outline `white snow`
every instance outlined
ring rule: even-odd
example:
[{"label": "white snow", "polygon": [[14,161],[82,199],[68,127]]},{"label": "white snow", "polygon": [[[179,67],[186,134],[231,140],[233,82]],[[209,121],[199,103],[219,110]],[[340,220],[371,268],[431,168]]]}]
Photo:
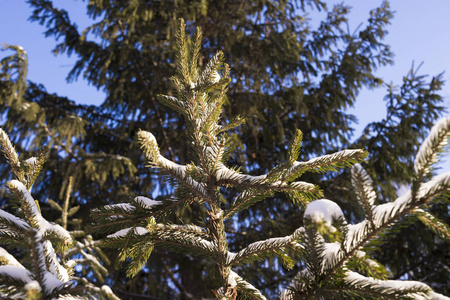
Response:
[{"label": "white snow", "polygon": [[227,282],[229,285],[229,286],[233,288],[233,287],[237,286],[237,280],[239,277],[239,275],[233,271],[231,269],[228,276]]},{"label": "white snow", "polygon": [[105,285],[104,284],[101,288],[101,289],[104,293],[108,295],[113,294],[113,293],[110,287]]},{"label": "white snow", "polygon": [[104,285],[101,287],[101,291],[106,294],[108,299],[111,300],[119,300],[121,299],[116,296],[115,296],[113,292],[109,286]]},{"label": "white snow", "polygon": [[45,287],[44,287],[46,291],[50,291],[49,292],[55,289],[63,287],[66,283],[60,280],[54,275],[50,272],[46,271],[43,276]]},{"label": "white snow", "polygon": [[32,281],[32,276],[30,272],[22,267],[19,267],[7,265],[3,265],[1,266],[0,267],[0,274],[10,277],[11,277],[17,280],[20,280],[27,283],[28,282]]},{"label": "white snow", "polygon": [[36,165],[37,163],[37,158],[35,157],[31,157],[24,161],[25,164],[30,165]]},{"label": "white snow", "polygon": [[306,191],[310,191],[314,189],[315,187],[315,185],[313,184],[301,181],[291,182],[290,186],[298,190]]},{"label": "white snow", "polygon": [[[407,289],[418,288],[422,289],[429,290],[429,288],[426,284],[416,281],[411,281],[389,280],[380,280],[364,276],[352,271],[347,271],[344,280],[350,283],[356,284],[363,287],[368,286],[383,288],[387,289],[391,291],[402,291]],[[414,299],[429,299],[425,294],[421,293],[414,293]]]},{"label": "white snow", "polygon": [[324,249],[323,254],[324,258],[322,268],[322,272],[327,269],[333,266],[334,266],[334,262],[338,260],[342,255],[342,251],[340,252],[341,245],[338,241],[333,243],[324,243]]},{"label": "white snow", "polygon": [[33,215],[40,215],[39,209],[37,207],[35,201],[30,194],[26,188],[20,181],[16,180],[13,180],[9,182],[10,185],[21,193],[23,194],[23,198],[27,203],[31,210]]},{"label": "white snow", "polygon": [[123,229],[116,232],[107,236],[107,238],[118,238],[126,236],[130,231],[130,230],[134,229],[133,233],[139,235],[144,235],[148,233],[148,231],[146,228],[140,227],[133,227],[135,228],[130,227],[130,228]]},{"label": "white snow", "polygon": [[4,248],[0,247],[0,256],[1,260],[4,265],[8,265],[17,267],[21,268],[25,269],[24,268],[21,263],[17,261],[15,257],[8,253]]},{"label": "white snow", "polygon": [[446,296],[432,291],[432,292],[429,293],[429,297],[430,296],[432,300],[450,300],[450,297],[448,297]]},{"label": "white snow", "polygon": [[212,72],[211,77],[211,83],[214,84],[220,81],[220,77],[221,78],[218,72],[217,71],[213,71],[215,72]]},{"label": "white snow", "polygon": [[157,201],[143,196],[139,196],[134,199],[137,203],[138,202],[145,208],[151,209],[152,208],[155,206],[163,204],[163,202],[161,201]]},{"label": "white snow", "polygon": [[85,258],[86,260],[90,261],[96,265],[101,265],[97,258],[94,256],[83,251],[81,253]]},{"label": "white snow", "polygon": [[11,222],[16,224],[17,226],[22,228],[25,229],[29,228],[29,225],[23,220],[5,211],[0,209],[0,218],[6,219]]},{"label": "white snow", "polygon": [[135,210],[135,207],[132,205],[128,203],[120,203],[116,204],[110,205],[105,205],[104,208],[110,210],[110,209],[119,208],[124,210],[128,212],[131,212]]},{"label": "white snow", "polygon": [[216,174],[216,179],[219,180],[231,180],[236,181],[240,183],[247,183],[254,184],[261,183],[265,180],[267,176],[266,174],[257,176],[254,176],[245,174],[241,174],[225,166],[223,163],[219,162],[218,167],[215,174]]},{"label": "white snow", "polygon": [[142,130],[138,132],[138,134],[141,138],[146,140],[150,143],[157,147],[157,143],[156,139],[152,133],[145,131]]},{"label": "white snow", "polygon": [[160,165],[162,168],[167,169],[173,171],[176,175],[182,177],[180,178],[184,178],[186,175],[186,166],[177,164],[177,163],[170,161],[172,160],[167,159],[161,155],[158,155],[157,160],[157,161]]},{"label": "white snow", "polygon": [[204,247],[202,248],[210,251],[216,248],[214,242],[208,241],[204,239],[201,238],[197,240],[199,245],[200,244]]},{"label": "white snow", "polygon": [[[317,161],[321,161],[332,158],[341,156],[342,157],[347,157],[352,156],[356,153],[360,153],[362,151],[359,149],[346,149],[335,153],[321,156],[317,157],[311,159],[306,162],[309,165],[314,165]],[[294,165],[296,165],[295,162]]]},{"label": "white snow", "polygon": [[310,202],[307,206],[304,214],[304,218],[308,217],[315,222],[320,222],[325,221],[328,226],[332,227],[331,224],[333,218],[345,217],[340,207],[334,202],[330,200],[326,199],[320,199]]},{"label": "white snow", "polygon": [[22,195],[23,199],[27,204],[31,211],[31,212],[39,227],[41,234],[43,234],[47,231],[53,232],[57,235],[67,243],[72,243],[72,238],[68,231],[63,228],[59,225],[49,223],[46,219],[43,218],[37,206],[35,201],[24,185],[20,181],[16,180],[9,181],[11,187],[19,191]]},{"label": "white snow", "polygon": [[347,225],[347,234],[344,242],[344,246],[347,251],[349,251],[357,244],[365,238],[367,230],[370,225],[369,221],[367,220],[363,220],[362,222],[355,224],[351,224]]},{"label": "white snow", "polygon": [[43,243],[44,250],[47,258],[50,258],[49,271],[55,276],[61,278],[62,281],[66,282],[70,280],[67,269],[62,266],[59,262],[56,254],[54,250],[53,246],[50,241],[46,240]]},{"label": "white snow", "polygon": [[35,280],[28,282],[24,287],[24,289],[27,291],[40,291],[42,290],[40,285],[39,284],[36,280]]}]

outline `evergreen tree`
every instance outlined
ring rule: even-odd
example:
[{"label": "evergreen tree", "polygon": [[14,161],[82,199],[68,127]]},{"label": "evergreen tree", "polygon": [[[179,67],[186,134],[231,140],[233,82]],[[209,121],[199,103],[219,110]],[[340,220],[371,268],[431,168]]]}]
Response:
[{"label": "evergreen tree", "polygon": [[[40,199],[61,199],[71,176],[81,219],[85,225],[89,209],[100,204],[127,202],[137,194],[151,194],[159,190],[164,198],[172,192],[172,188],[144,169],[133,139],[139,129],[151,131],[157,139],[163,155],[182,164],[189,162],[185,120],[172,111],[161,106],[157,100],[157,94],[164,92],[171,76],[175,71],[174,28],[178,16],[187,19],[187,31],[192,34],[194,26],[205,27],[205,43],[199,55],[200,66],[214,55],[215,50],[222,49],[231,68],[228,98],[225,102],[223,118],[229,121],[239,112],[248,121],[233,130],[232,137],[240,146],[230,162],[247,174],[263,174],[287,160],[285,149],[287,141],[296,136],[296,129],[301,127],[305,141],[299,159],[304,160],[345,148],[364,148],[370,153],[367,169],[378,187],[380,203],[393,199],[397,185],[408,184],[413,176],[412,167],[418,146],[441,112],[439,91],[442,84],[441,75],[428,80],[413,71],[406,77],[400,89],[389,88],[387,98],[388,114],[384,120],[368,125],[363,135],[354,144],[350,140],[355,118],[344,110],[353,104],[359,91],[364,87],[374,88],[382,86],[382,80],[374,75],[374,69],[393,62],[389,47],[382,42],[392,15],[387,1],[372,11],[366,26],[351,33],[347,30],[348,7],[342,4],[328,9],[323,0],[261,1],[108,1],[92,0],[87,3],[88,14],[93,18],[93,25],[82,32],[71,20],[68,12],[57,8],[49,0],[30,0],[30,5],[35,9],[31,18],[45,26],[47,36],[55,37],[59,41],[54,53],[78,55],[78,61],[69,75],[69,81],[83,75],[93,85],[106,91],[107,97],[101,106],[82,106],[46,91],[43,86],[26,80],[27,66],[26,51],[16,46],[7,47],[14,53],[1,61],[0,86],[0,111],[5,118],[4,128],[25,158],[44,145],[49,145],[48,162],[42,167],[47,180],[38,180],[34,186],[34,194]],[[448,265],[448,256],[442,251],[444,241],[415,224],[415,230],[422,233],[412,238],[401,232],[383,250],[393,254],[383,261],[399,278],[407,272],[414,280],[426,277],[436,290],[450,292],[446,286],[448,275],[438,264]],[[196,282],[203,270],[202,263],[192,264],[191,257],[162,251],[156,259],[151,257],[146,267],[132,280],[125,280],[121,273],[116,271],[109,277],[120,290],[140,294],[149,287],[164,287],[164,291],[155,291],[155,297],[183,290],[196,296],[204,287]],[[291,234],[302,221],[302,214],[292,214],[293,207],[283,194],[274,194],[270,205],[261,202],[239,213],[234,223],[245,228],[250,221],[253,230],[237,230],[228,236],[231,249],[241,249],[251,241]],[[351,202],[345,190],[350,181],[350,173],[345,171],[331,175],[305,174],[303,179],[323,185],[326,197],[336,199],[350,219],[360,220],[363,215],[355,215]],[[266,266],[255,264],[240,275],[258,282],[267,295],[272,292],[285,280],[277,274],[289,272],[272,261]],[[306,15],[310,10],[325,10],[327,15],[317,28],[313,28]],[[446,203],[432,203],[431,211],[446,223],[450,222]],[[188,221],[200,207],[193,205],[179,213]],[[4,163],[1,167],[3,185],[11,179],[8,166]],[[397,251],[406,245],[418,252]],[[278,223],[270,220],[275,216],[280,216]],[[51,211],[53,221],[60,216]]]},{"label": "evergreen tree", "polygon": [[[450,172],[425,181],[431,166],[450,137],[450,119],[443,119],[435,125],[416,156],[411,191],[386,204],[375,204],[376,196],[371,179],[358,163],[352,169],[352,178],[359,206],[364,210],[365,219],[357,224],[347,224],[342,211],[336,203],[325,199],[309,201],[322,195],[318,186],[297,179],[307,172],[324,172],[339,169],[363,160],[368,154],[362,150],[346,150],[314,158],[304,162],[298,161],[303,134],[298,131],[287,152],[287,160],[263,175],[255,176],[240,173],[238,169],[226,166],[233,141],[226,132],[243,122],[240,118],[223,124],[220,119],[228,83],[229,66],[223,63],[223,54],[219,52],[200,70],[197,64],[200,51],[201,33],[197,30],[192,46],[187,42],[184,23],[180,21],[177,36],[177,75],[170,80],[174,96],[161,95],[157,98],[164,104],[183,115],[186,122],[189,150],[192,161],[185,165],[176,163],[161,155],[155,136],[146,131],[139,131],[138,138],[150,166],[157,168],[172,178],[173,196],[163,201],[156,201],[139,195],[132,202],[109,205],[93,211],[97,221],[92,228],[102,233],[109,233],[104,242],[106,246],[119,249],[121,262],[130,259],[127,274],[133,277],[148,260],[155,247],[200,257],[208,267],[205,276],[214,279],[212,286],[204,285],[204,297],[211,297],[209,290],[219,299],[266,299],[258,288],[239,274],[250,262],[267,260],[272,257],[289,269],[299,262],[301,267],[288,289],[281,293],[281,299],[450,299],[432,291],[426,284],[420,282],[385,280],[388,271],[364,252],[375,248],[378,235],[388,229],[395,222],[412,214],[429,215],[430,226],[448,239],[450,230],[444,224],[430,215],[426,210],[429,203],[450,190]],[[230,251],[225,223],[236,219],[237,214],[268,198],[276,192],[286,193],[296,205],[307,204],[304,216],[306,223],[287,236],[265,239],[248,244],[236,252]],[[167,222],[168,216],[195,204],[201,206],[195,223],[185,223],[180,219],[175,223]]]}]

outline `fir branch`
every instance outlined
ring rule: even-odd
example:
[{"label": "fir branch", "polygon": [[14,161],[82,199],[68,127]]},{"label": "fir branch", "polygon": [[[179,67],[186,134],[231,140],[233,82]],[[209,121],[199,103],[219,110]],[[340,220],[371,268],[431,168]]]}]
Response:
[{"label": "fir branch", "polygon": [[187,173],[187,167],[185,166],[179,165],[165,158],[159,154],[159,151],[155,137],[151,133],[140,130],[138,133],[138,137],[143,148],[144,148],[147,159],[153,164],[163,170],[168,174],[172,176],[177,179],[179,183],[183,184],[186,188],[192,191],[193,193],[207,202],[211,202],[202,184],[196,181],[190,176]]},{"label": "fir branch", "polygon": [[291,181],[297,178],[305,172],[321,172],[336,171],[339,169],[346,167],[351,167],[355,163],[360,162],[366,158],[368,154],[366,151],[358,149],[356,150],[351,150],[349,149],[334,153],[314,158],[306,162],[295,162],[293,166],[289,169],[285,175],[283,176],[285,181]]},{"label": "fir branch", "polygon": [[190,49],[190,56],[189,69],[190,71],[189,78],[194,78],[197,74],[196,75],[197,69],[197,64],[200,53],[201,47],[202,35],[202,31],[200,27],[196,27],[195,34],[195,39],[194,39],[192,47]]},{"label": "fir branch", "polygon": [[71,176],[70,175],[68,184],[66,188],[66,195],[65,195],[63,207],[61,211],[62,211],[62,218],[61,216],[62,222],[62,227],[65,229],[67,229],[67,223],[68,213],[69,215],[68,209],[70,197],[71,191],[72,193],[73,176]]},{"label": "fir branch", "polygon": [[330,280],[334,273],[338,271],[345,263],[348,259],[354,255],[356,251],[376,236],[381,231],[385,229],[392,223],[398,220],[415,209],[420,205],[427,202],[431,198],[449,189],[450,179],[450,172],[438,176],[426,184],[422,185],[417,197],[418,201],[412,203],[411,191],[398,198],[393,202],[379,205],[374,207],[373,212],[373,216],[375,228],[372,228],[369,222],[365,220],[355,225],[348,225],[348,230],[343,241],[342,246],[346,253],[340,257],[327,270],[324,275],[322,282]]},{"label": "fir branch", "polygon": [[186,112],[187,106],[182,102],[175,97],[171,96],[163,95],[157,95],[157,98],[161,103],[183,115],[187,113]]},{"label": "fir branch", "polygon": [[215,243],[202,238],[195,234],[188,233],[184,232],[179,232],[175,235],[167,232],[161,231],[156,234],[153,239],[155,246],[162,246],[166,249],[181,253],[185,253],[201,257],[214,257],[217,253],[217,247]]},{"label": "fir branch", "polygon": [[177,69],[180,73],[180,77],[185,81],[185,83],[189,82],[190,78],[189,79],[188,52],[186,43],[185,26],[185,22],[182,18],[178,19],[177,30],[175,36],[177,49]]},{"label": "fir branch", "polygon": [[450,228],[445,223],[434,216],[430,213],[421,209],[418,209],[414,210],[414,215],[426,226],[433,232],[440,236],[443,239],[448,242],[450,242]]},{"label": "fir branch", "polygon": [[220,81],[213,78],[213,73],[216,72],[220,65],[223,59],[223,52],[219,51],[209,60],[200,77],[198,81],[196,86],[198,90],[207,90],[211,85],[215,85]]},{"label": "fir branch", "polygon": [[[230,257],[229,265],[232,266],[236,264],[240,264],[269,257],[273,255],[278,255],[277,250],[283,250],[291,245],[295,240],[299,239],[302,232],[304,232],[304,228],[302,227],[297,229],[293,234],[285,237],[276,238],[272,238],[265,240],[260,241],[250,244],[246,247]],[[269,254],[269,256],[264,256],[264,254]]]},{"label": "fir branch", "polygon": [[346,267],[351,270],[356,269],[361,273],[365,274],[375,279],[379,279],[386,280],[389,274],[389,273],[381,264],[374,260],[368,257],[364,251],[356,251],[355,255],[347,261]]},{"label": "fir branch", "polygon": [[363,292],[367,290],[372,290],[379,293],[381,295],[386,295],[394,296],[398,298],[415,299],[421,297],[425,298],[426,296],[431,290],[426,284],[416,281],[408,281],[384,280],[374,279],[369,277],[365,277],[355,272],[347,271],[345,275],[344,281],[354,288],[359,288]]},{"label": "fir branch", "polygon": [[0,265],[7,265],[21,268],[25,269],[23,265],[13,256],[6,250],[4,248],[0,247]]},{"label": "fir branch", "polygon": [[128,255],[133,258],[130,263],[126,273],[128,277],[132,277],[136,275],[149,258],[154,248],[153,243],[150,243],[145,240],[135,243],[128,253]]},{"label": "fir branch", "polygon": [[14,232],[23,233],[29,228],[29,224],[20,218],[13,215],[5,211],[0,209],[0,223],[1,227],[0,228],[3,227],[7,228]]},{"label": "fir branch", "polygon": [[[4,288],[8,289],[10,293],[16,292],[21,290],[26,284],[34,279],[33,274],[26,269],[22,267],[7,265],[2,265],[0,268],[0,289],[4,290]],[[11,298],[5,298],[8,299],[13,299]]]},{"label": "fir branch", "polygon": [[228,276],[232,276],[237,285],[237,290],[251,299],[262,300],[266,300],[266,298],[259,290],[236,273],[234,271],[230,271],[230,275]]},{"label": "fir branch", "polygon": [[240,116],[238,116],[236,117],[228,122],[228,123],[222,126],[217,126],[219,127],[216,132],[217,132],[217,134],[227,131],[228,131],[241,125],[245,123],[245,119]]},{"label": "fir branch", "polygon": [[372,186],[372,181],[367,173],[360,164],[356,164],[351,168],[352,176],[352,185],[356,194],[356,198],[363,209],[366,216],[369,222],[373,223],[372,209],[375,202],[377,196]]},{"label": "fir branch", "polygon": [[238,194],[230,208],[226,210],[224,215],[224,219],[229,219],[237,213],[260,201],[261,201],[273,195],[273,191],[262,191],[247,189],[242,192]]},{"label": "fir branch", "polygon": [[428,172],[431,165],[436,162],[439,153],[448,142],[448,140],[450,137],[450,118],[443,118],[433,126],[428,136],[421,145],[415,159],[414,166],[415,179],[420,183]]},{"label": "fir branch", "polygon": [[216,178],[219,184],[237,186],[241,188],[246,188],[254,190],[265,190],[287,192],[302,192],[314,194],[315,192],[319,197],[321,193],[319,188],[313,184],[305,182],[299,182],[301,181],[290,183],[291,184],[281,181],[271,182],[267,180],[267,174],[258,176],[256,176],[241,174],[234,170],[227,168],[224,164],[220,163],[216,172]]},{"label": "fir branch", "polygon": [[300,149],[302,144],[303,137],[303,133],[299,130],[297,130],[295,135],[289,146],[288,151],[287,162],[291,165],[293,165],[297,160],[300,153]]},{"label": "fir branch", "polygon": [[20,162],[18,156],[18,155],[7,134],[0,128],[0,145],[3,153],[11,167],[11,169],[14,174],[20,181],[24,181],[24,176],[23,172],[20,168]]}]

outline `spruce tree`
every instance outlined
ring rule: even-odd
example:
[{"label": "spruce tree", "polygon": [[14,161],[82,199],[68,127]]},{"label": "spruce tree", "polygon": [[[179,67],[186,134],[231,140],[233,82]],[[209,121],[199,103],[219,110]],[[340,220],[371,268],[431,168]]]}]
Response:
[{"label": "spruce tree", "polygon": [[[433,127],[429,136],[423,143],[415,159],[414,174],[410,191],[388,203],[376,204],[376,194],[369,176],[358,163],[368,156],[364,150],[346,150],[314,158],[304,162],[298,161],[303,135],[299,130],[287,150],[286,160],[265,174],[256,176],[242,174],[237,168],[227,166],[230,159],[233,140],[227,133],[244,121],[239,117],[230,122],[220,120],[229,81],[229,66],[223,63],[223,52],[216,53],[203,68],[197,66],[201,45],[201,33],[198,28],[191,43],[185,36],[185,23],[180,20],[177,33],[177,74],[170,79],[173,96],[159,95],[159,101],[184,116],[186,123],[189,153],[192,160],[187,164],[179,164],[163,156],[154,135],[146,131],[138,131],[138,138],[149,165],[170,177],[168,183],[174,192],[169,198],[157,201],[140,195],[129,203],[112,204],[94,210],[95,222],[91,229],[107,235],[103,245],[120,250],[119,261],[128,261],[127,276],[136,275],[156,248],[200,257],[205,265],[206,277],[214,279],[211,286],[205,284],[202,297],[210,297],[209,288],[217,299],[266,299],[259,288],[239,274],[252,262],[269,260],[274,257],[276,262],[291,270],[295,266],[300,269],[289,286],[279,295],[284,299],[449,299],[433,291],[422,282],[385,280],[389,272],[366,252],[377,248],[377,239],[396,222],[411,215],[429,215],[426,206],[450,190],[450,172],[427,180],[431,166],[450,137],[450,119],[442,119]],[[228,229],[243,230],[234,225],[237,215],[257,203],[269,199],[274,193],[285,193],[295,205],[306,206],[304,226],[300,226],[290,235],[256,241],[232,252],[228,240]],[[358,204],[364,212],[364,220],[355,224],[348,224],[341,209],[335,202],[325,199],[310,201],[323,195],[318,186],[298,180],[304,173],[335,171],[353,164],[352,180]],[[192,223],[178,218],[173,224],[169,216],[195,205],[199,207]],[[430,226],[448,239],[449,230],[446,225],[430,215],[432,222]]]},{"label": "spruce tree", "polygon": [[[63,208],[55,201],[49,200],[53,207],[61,211],[62,216],[60,220],[61,225],[50,222],[43,216],[43,206],[31,196],[31,190],[43,166],[47,149],[41,152],[39,156],[21,160],[10,140],[6,133],[0,128],[0,144],[2,151],[10,166],[15,179],[8,182],[10,200],[7,205],[0,209],[0,241],[9,251],[0,246],[0,298],[5,299],[84,299],[89,298],[117,300],[118,299],[107,285],[97,286],[95,282],[104,281],[103,277],[107,272],[100,261],[99,256],[103,254],[97,243],[89,236],[85,237],[83,241],[76,241],[75,237],[85,236],[83,231],[68,231],[66,226],[74,221],[70,217],[77,212],[77,207],[69,208],[69,199],[72,186],[69,182]],[[93,271],[96,276],[86,276],[78,277],[76,273],[84,273]],[[6,211],[5,208],[15,211],[16,215]],[[75,268],[81,268],[83,272],[75,272]]]},{"label": "spruce tree", "polygon": [[[31,19],[45,26],[45,34],[59,41],[54,53],[76,55],[79,59],[67,78],[72,81],[82,75],[93,85],[106,91],[107,97],[101,106],[84,106],[46,90],[42,85],[28,81],[26,51],[17,45],[6,48],[12,54],[1,61],[0,88],[0,111],[5,118],[3,129],[26,158],[48,143],[50,150],[43,170],[46,180],[37,180],[32,191],[38,199],[62,199],[71,175],[75,200],[81,205],[78,214],[86,225],[89,209],[100,204],[126,202],[137,194],[150,194],[157,190],[163,198],[173,191],[155,175],[147,176],[133,139],[139,129],[150,131],[155,135],[165,156],[182,164],[188,163],[185,121],[178,115],[157,102],[157,94],[165,92],[169,78],[175,71],[174,29],[177,17],[187,19],[187,29],[191,34],[195,25],[205,27],[205,43],[199,57],[199,65],[203,66],[216,50],[223,50],[231,67],[228,97],[224,106],[223,118],[229,121],[238,113],[246,117],[247,123],[234,129],[232,136],[241,145],[230,163],[240,167],[245,174],[263,174],[286,160],[286,142],[296,136],[297,127],[302,129],[304,141],[299,159],[306,160],[314,156],[328,154],[343,148],[364,148],[370,153],[366,168],[380,191],[378,195],[380,203],[394,199],[397,185],[408,184],[413,176],[413,162],[420,143],[443,110],[439,93],[443,76],[427,79],[413,71],[406,77],[398,90],[392,85],[387,96],[388,114],[384,120],[368,125],[362,136],[351,142],[355,118],[345,110],[355,102],[359,91],[364,87],[375,88],[383,86],[383,81],[374,74],[375,69],[392,63],[392,53],[383,40],[392,15],[387,1],[371,12],[365,25],[352,32],[346,27],[350,8],[343,4],[331,8],[320,0],[264,1],[111,1],[93,0],[85,3],[93,25],[84,30],[72,21],[70,13],[58,8],[50,0],[30,0],[34,10]],[[426,278],[437,290],[450,292],[446,284],[449,276],[441,266],[449,264],[445,241],[414,223],[417,236],[410,237],[400,230],[382,250],[392,255],[376,257],[394,271],[396,278],[407,275],[417,279]],[[153,255],[147,265],[134,279],[126,280],[119,271],[111,272],[110,280],[123,291],[140,294],[149,287],[165,287],[152,296],[160,297],[183,290],[196,296],[203,288],[196,280],[202,273],[202,263],[192,264],[189,256],[175,255],[162,251],[156,260]],[[229,235],[230,246],[238,250],[253,241],[292,233],[302,221],[302,213],[290,214],[294,207],[283,194],[274,194],[271,202],[260,202],[239,214],[235,223],[244,228],[250,222],[255,230],[237,231]],[[336,200],[350,219],[361,220],[346,191],[350,182],[350,172],[326,174],[306,173],[304,179],[324,187],[325,196]],[[272,262],[265,266],[255,264],[243,272],[269,294],[275,291],[289,271]],[[450,222],[446,203],[432,203],[431,211],[445,222]],[[309,11],[326,11],[326,18],[315,28],[307,17]],[[8,165],[1,164],[3,186],[11,179]],[[187,220],[196,213],[197,205],[183,210],[183,218]],[[61,216],[53,210],[50,219],[55,220]],[[270,220],[275,214],[281,218],[277,223]],[[406,251],[406,247],[421,250],[414,252]],[[114,260],[114,251],[107,254]],[[172,279],[179,281],[171,286]]]}]

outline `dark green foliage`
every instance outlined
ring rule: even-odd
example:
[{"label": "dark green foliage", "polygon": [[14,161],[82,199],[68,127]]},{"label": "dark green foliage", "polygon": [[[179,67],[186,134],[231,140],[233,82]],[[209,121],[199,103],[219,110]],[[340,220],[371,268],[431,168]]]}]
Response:
[{"label": "dark green foliage", "polygon": [[[347,30],[348,8],[345,4],[327,8],[325,1],[314,0],[270,1],[115,1],[93,0],[84,3],[93,20],[90,28],[78,28],[66,11],[55,8],[52,1],[30,0],[34,10],[31,19],[46,27],[46,35],[59,39],[54,53],[77,55],[78,61],[68,76],[69,82],[83,75],[95,86],[106,91],[107,97],[100,107],[79,105],[46,91],[41,85],[27,81],[26,53],[19,47],[11,46],[7,51],[12,54],[2,61],[0,77],[0,113],[6,117],[4,126],[22,157],[32,156],[44,145],[49,145],[48,161],[42,171],[52,179],[37,181],[32,189],[39,199],[61,199],[69,179],[73,175],[73,190],[80,207],[78,215],[85,225],[89,209],[105,204],[129,201],[136,194],[152,194],[159,190],[163,202],[174,189],[173,182],[166,183],[144,168],[134,138],[139,129],[151,131],[158,140],[162,155],[181,163],[189,162],[186,124],[180,114],[182,110],[159,93],[166,93],[170,78],[175,72],[176,19],[182,17],[187,21],[187,36],[191,36],[182,55],[189,66],[198,58],[202,69],[217,50],[222,50],[230,67],[230,81],[222,119],[230,122],[220,130],[234,128],[229,137],[235,142],[237,154],[230,162],[245,174],[258,175],[293,161],[297,149],[285,151],[288,140],[296,139],[298,128],[303,132],[302,150],[297,160],[303,161],[344,148],[363,148],[370,154],[367,169],[379,190],[380,202],[393,197],[396,185],[409,182],[412,176],[412,163],[420,142],[442,111],[439,90],[442,84],[442,76],[427,79],[414,71],[410,72],[399,89],[389,87],[386,99],[388,114],[384,120],[368,125],[362,136],[351,142],[355,118],[346,112],[346,108],[352,105],[361,89],[383,87],[383,81],[374,75],[375,69],[392,63],[392,54],[383,41],[392,13],[387,2],[372,11],[367,23],[353,33]],[[310,199],[310,195],[274,193],[269,205],[262,201],[256,192],[250,210],[228,210],[230,217],[239,211],[236,222],[241,229],[228,240],[237,250],[250,241],[290,234],[302,221],[299,213],[292,213],[297,205]],[[167,297],[177,292],[169,289],[170,273],[154,261],[143,271],[141,283],[122,280],[123,276],[115,276],[117,286],[132,293],[147,290],[154,297]],[[199,295],[201,289],[195,281],[203,266],[198,260],[199,269],[185,265],[188,257],[172,256],[162,252],[159,257],[172,269],[179,271],[177,291]],[[349,171],[331,175],[303,174],[301,180],[317,183],[324,177],[329,181],[319,184],[326,196],[341,202],[348,200]],[[448,257],[400,251],[396,260],[384,261],[392,269],[397,269],[397,261],[405,267],[412,259],[419,270],[432,258],[434,265],[448,264]],[[177,215],[190,221],[198,207],[191,204],[190,191],[183,190],[176,196],[183,199]],[[433,239],[421,240],[431,232],[424,228],[414,244],[408,248],[421,249],[426,248],[433,253],[444,246]],[[323,10],[328,14],[316,29],[304,15],[314,10]],[[435,202],[430,210],[445,223],[449,223],[447,205]],[[267,294],[274,295],[277,285],[260,278],[259,271],[244,275],[253,282],[265,281]],[[201,49],[192,47],[200,37],[193,27],[203,27],[204,44]],[[0,168],[3,185],[10,177],[9,168],[4,163]],[[433,278],[443,292],[448,277],[444,274]],[[398,234],[397,245],[404,245],[409,234]],[[246,124],[237,128],[243,118],[232,121],[236,114],[246,118]],[[287,271],[273,264],[269,271]],[[419,271],[414,279],[423,279],[426,274]],[[285,202],[284,197],[291,197],[293,204]],[[173,222],[173,217],[166,213],[164,217]],[[275,216],[285,221],[272,222]],[[169,97],[179,96],[169,92]]]},{"label": "dark green foliage", "polygon": [[[242,298],[265,299],[258,286],[252,284],[239,274],[248,264],[260,261],[275,261],[290,271],[297,263],[303,267],[292,280],[288,288],[280,293],[281,300],[306,299],[356,299],[362,297],[372,299],[384,298],[411,299],[421,297],[432,299],[441,297],[421,282],[385,280],[388,273],[384,267],[360,250],[395,222],[416,211],[450,190],[450,173],[446,173],[424,182],[425,175],[429,173],[431,164],[450,138],[450,119],[443,119],[436,124],[422,144],[415,159],[415,177],[411,191],[389,203],[377,205],[371,179],[359,164],[352,166],[352,181],[357,198],[366,215],[364,220],[356,224],[347,224],[339,205],[325,198],[308,204],[304,214],[304,227],[300,227],[288,236],[260,240],[243,246],[236,252],[231,252],[225,220],[238,211],[244,211],[277,192],[292,194],[308,192],[313,196],[318,196],[317,187],[309,183],[294,180],[305,172],[324,172],[350,166],[368,157],[364,150],[346,150],[310,159],[304,163],[292,158],[263,175],[255,176],[242,174],[235,169],[229,168],[223,154],[231,145],[231,141],[225,133],[218,134],[221,109],[228,81],[228,68],[226,64],[220,77],[218,70],[222,64],[220,52],[213,56],[203,69],[187,57],[189,50],[185,34],[177,33],[178,69],[177,75],[170,78],[176,97],[160,96],[161,100],[184,110],[189,148],[192,160],[189,164],[178,164],[162,156],[155,135],[145,131],[139,131],[138,139],[149,163],[149,167],[158,168],[173,178],[176,188],[170,201],[176,205],[170,205],[141,196],[130,203],[107,205],[93,211],[93,215],[100,215],[92,227],[101,233],[115,232],[106,236],[102,245],[118,249],[120,262],[129,259],[128,276],[135,276],[146,263],[155,248],[187,254],[202,260],[210,267],[204,271],[212,281],[211,292],[218,299],[236,299],[238,295]],[[185,220],[175,217],[176,224],[166,224],[160,213],[176,215],[178,203],[186,204],[186,196],[193,203],[198,202],[197,221],[184,225]],[[300,131],[289,149],[290,156],[298,156]],[[231,191],[236,191],[237,196],[229,212],[222,210],[230,200]],[[185,23],[180,19],[178,30],[185,30]],[[439,223],[435,220],[434,225],[440,229]],[[190,48],[199,49],[198,44]]]}]

